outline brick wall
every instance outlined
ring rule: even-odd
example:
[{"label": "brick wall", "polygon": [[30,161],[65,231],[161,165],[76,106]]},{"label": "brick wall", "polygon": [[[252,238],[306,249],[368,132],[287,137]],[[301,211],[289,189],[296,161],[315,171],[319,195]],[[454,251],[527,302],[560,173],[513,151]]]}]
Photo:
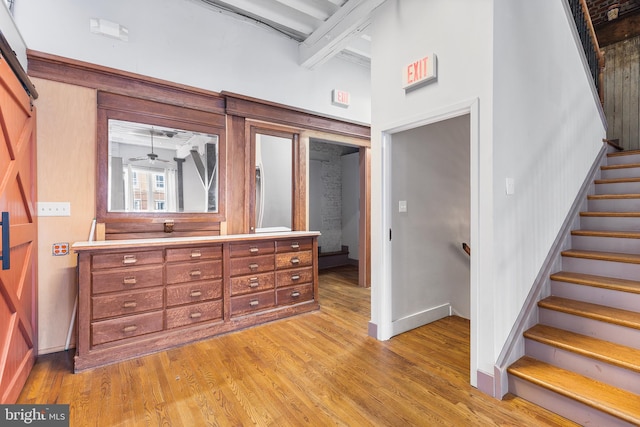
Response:
[{"label": "brick wall", "polygon": [[619,19],[627,15],[640,12],[640,1],[636,0],[587,0],[587,4],[593,24],[596,28],[605,24],[608,22],[607,13],[611,6],[618,4],[620,8],[619,13]]}]

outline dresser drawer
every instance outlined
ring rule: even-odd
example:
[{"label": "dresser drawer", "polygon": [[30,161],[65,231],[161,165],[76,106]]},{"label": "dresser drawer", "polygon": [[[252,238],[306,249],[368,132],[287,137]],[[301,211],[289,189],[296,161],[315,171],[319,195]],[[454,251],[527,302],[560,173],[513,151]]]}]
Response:
[{"label": "dresser drawer", "polygon": [[306,301],[313,300],[314,296],[314,291],[313,286],[310,282],[309,284],[292,286],[290,287],[278,289],[276,297],[278,305],[284,305],[293,304]]},{"label": "dresser drawer", "polygon": [[193,261],[211,259],[222,259],[222,245],[214,245],[216,246],[211,246],[187,248],[167,249],[166,252],[166,261],[170,262]]},{"label": "dresser drawer", "polygon": [[276,255],[276,269],[281,269],[297,267],[310,266],[312,265],[312,251],[302,251],[298,252],[280,253]]},{"label": "dresser drawer", "polygon": [[178,285],[173,285],[167,286],[166,291],[167,301],[166,299],[167,306],[172,306],[222,298],[222,280],[215,280],[213,281],[203,281],[194,283],[190,283]]},{"label": "dresser drawer", "polygon": [[167,284],[172,284],[188,282],[200,280],[217,279],[222,277],[222,260],[215,260],[211,261],[204,261],[181,263],[166,264],[166,278]]},{"label": "dresser drawer", "polygon": [[163,330],[163,311],[157,311],[108,320],[91,323],[91,341],[93,346],[114,341],[146,334]]},{"label": "dresser drawer", "polygon": [[275,305],[275,296],[273,291],[267,291],[267,292],[248,294],[248,295],[232,297],[231,300],[231,316],[239,315],[272,307]]},{"label": "dresser drawer", "polygon": [[101,295],[92,297],[92,319],[95,320],[111,317],[126,315],[157,309],[163,308],[163,291],[161,287],[156,289],[147,289],[123,293]]},{"label": "dresser drawer", "polygon": [[231,295],[240,295],[253,292],[263,291],[267,289],[273,289],[275,285],[275,278],[274,273],[265,273],[253,275],[236,277],[231,279]]},{"label": "dresser drawer", "polygon": [[295,252],[299,251],[312,250],[313,246],[313,240],[310,238],[304,238],[300,239],[294,239],[280,240],[276,241],[276,253],[287,252]]},{"label": "dresser drawer", "polygon": [[274,271],[274,255],[263,255],[263,256],[236,258],[231,259],[231,270],[230,272],[231,276],[246,275],[254,274],[263,272]]},{"label": "dresser drawer", "polygon": [[92,265],[93,269],[98,269],[120,267],[129,267],[141,265],[156,264],[161,264],[163,261],[163,254],[162,250],[155,250],[151,251],[127,252],[122,252],[111,254],[105,254],[93,255],[92,260]]},{"label": "dresser drawer", "polygon": [[152,265],[150,266],[136,267],[101,270],[92,272],[92,294],[98,294],[107,292],[124,291],[128,291],[136,289],[163,285],[163,269],[161,265]]},{"label": "dresser drawer", "polygon": [[276,273],[276,287],[283,287],[300,284],[309,283],[313,281],[313,267],[306,267],[304,268],[283,270]]},{"label": "dresser drawer", "polygon": [[222,301],[211,301],[168,309],[166,310],[167,322],[167,329],[169,329],[192,324],[211,320],[222,319]]},{"label": "dresser drawer", "polygon": [[256,241],[258,242],[238,243],[232,243],[229,245],[230,255],[232,257],[238,257],[253,256],[269,254],[273,254],[275,249],[273,241]]}]

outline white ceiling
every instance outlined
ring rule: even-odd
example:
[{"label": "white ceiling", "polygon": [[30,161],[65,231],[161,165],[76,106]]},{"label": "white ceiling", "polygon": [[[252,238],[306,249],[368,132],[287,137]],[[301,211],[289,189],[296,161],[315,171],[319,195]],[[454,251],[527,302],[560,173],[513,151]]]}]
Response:
[{"label": "white ceiling", "polygon": [[302,67],[313,68],[336,56],[361,64],[368,67],[370,63],[370,38],[367,32],[372,11],[386,0],[193,0],[207,6],[234,16],[255,21],[300,42],[299,49],[299,62]]}]

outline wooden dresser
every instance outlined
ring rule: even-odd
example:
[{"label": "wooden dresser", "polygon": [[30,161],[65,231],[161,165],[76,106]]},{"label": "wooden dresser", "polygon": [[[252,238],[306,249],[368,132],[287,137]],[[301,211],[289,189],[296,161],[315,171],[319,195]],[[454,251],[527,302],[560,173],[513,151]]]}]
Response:
[{"label": "wooden dresser", "polygon": [[318,299],[317,232],[280,233],[157,239],[119,240],[75,243],[72,248],[78,255],[78,330],[74,368],[76,372],[143,355],[273,320],[319,309]]}]

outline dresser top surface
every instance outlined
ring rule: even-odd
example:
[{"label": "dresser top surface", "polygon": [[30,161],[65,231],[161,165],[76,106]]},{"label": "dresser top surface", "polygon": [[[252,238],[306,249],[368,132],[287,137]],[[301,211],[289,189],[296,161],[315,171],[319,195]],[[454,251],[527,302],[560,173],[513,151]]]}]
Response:
[{"label": "dresser top surface", "polygon": [[72,249],[76,252],[112,249],[128,249],[136,247],[144,248],[153,247],[166,247],[196,244],[221,243],[240,241],[252,241],[312,237],[316,237],[321,234],[316,231],[293,231],[289,232],[278,232],[247,234],[240,234],[217,236],[176,237],[145,239],[115,240],[93,241],[82,241],[76,242],[72,245]]}]

